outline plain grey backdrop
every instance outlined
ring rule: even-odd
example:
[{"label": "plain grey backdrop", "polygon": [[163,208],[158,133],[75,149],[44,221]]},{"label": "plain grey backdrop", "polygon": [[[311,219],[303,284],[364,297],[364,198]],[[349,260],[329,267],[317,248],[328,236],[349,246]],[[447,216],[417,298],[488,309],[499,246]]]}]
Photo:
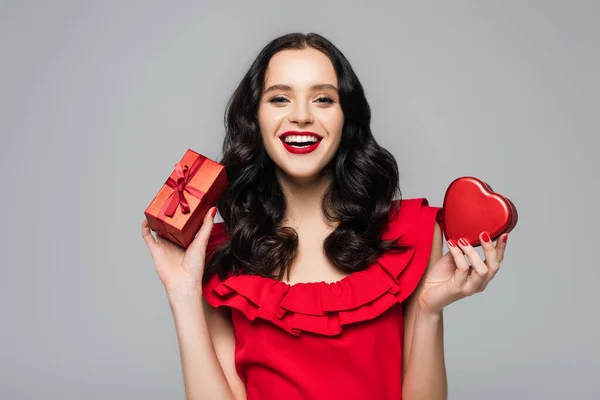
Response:
[{"label": "plain grey backdrop", "polygon": [[401,189],[405,198],[426,197],[432,205],[441,205],[446,187],[456,177],[474,174],[514,201],[519,211],[519,224],[509,239],[505,261],[497,277],[484,292],[450,305],[445,312],[445,348],[451,399],[600,399],[598,295],[599,267],[597,255],[600,86],[600,5],[595,1],[549,1],[287,2],[99,1],[0,1],[0,100],[1,242],[0,399],[171,399],[184,398],[177,341],[167,300],[140,232],[143,211],[188,147],[214,158],[220,157],[225,103],[259,50],[274,37],[289,32],[319,32],[334,42],[349,59],[364,86],[373,114],[372,127],[377,140],[396,156],[401,172]]}]

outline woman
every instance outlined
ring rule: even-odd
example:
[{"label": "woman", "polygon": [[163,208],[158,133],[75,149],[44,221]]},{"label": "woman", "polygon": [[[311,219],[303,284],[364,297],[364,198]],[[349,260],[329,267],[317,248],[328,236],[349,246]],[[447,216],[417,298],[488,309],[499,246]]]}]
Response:
[{"label": "woman", "polygon": [[394,157],[377,144],[370,130],[370,110],[362,88],[348,61],[332,43],[317,34],[290,34],[275,39],[261,51],[233,95],[226,116],[226,135],[221,163],[227,168],[230,186],[217,205],[225,222],[213,225],[216,208],[208,211],[201,230],[187,251],[162,238],[154,239],[145,220],[141,230],[166,290],[175,321],[187,399],[447,399],[447,388],[443,344],[443,308],[455,301],[482,291],[495,275],[504,256],[507,233],[494,245],[484,231],[481,236],[486,261],[465,241],[448,242],[449,252],[442,256],[442,236],[436,220],[440,209],[428,206],[427,199],[397,199],[399,175]]}]

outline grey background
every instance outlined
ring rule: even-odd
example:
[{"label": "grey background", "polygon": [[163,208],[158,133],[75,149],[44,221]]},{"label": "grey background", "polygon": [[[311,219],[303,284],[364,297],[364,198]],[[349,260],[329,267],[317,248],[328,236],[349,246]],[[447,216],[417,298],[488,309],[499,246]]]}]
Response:
[{"label": "grey background", "polygon": [[514,201],[520,212],[519,224],[510,238],[501,271],[485,292],[450,305],[445,312],[445,345],[451,399],[598,399],[599,358],[597,229],[599,98],[599,2],[545,1],[362,2],[357,4],[314,1],[292,2],[0,1],[0,166],[2,185],[0,205],[4,227],[0,233],[2,272],[0,296],[0,399],[161,399],[184,398],[174,325],[163,289],[139,232],[144,210],[188,146],[213,158],[220,156],[224,104],[259,50],[275,36],[292,31],[319,32],[333,41],[348,57],[364,86],[373,111],[373,129],[377,139],[398,157],[404,198],[427,197],[431,205],[441,205],[445,188],[455,177],[474,174]]}]

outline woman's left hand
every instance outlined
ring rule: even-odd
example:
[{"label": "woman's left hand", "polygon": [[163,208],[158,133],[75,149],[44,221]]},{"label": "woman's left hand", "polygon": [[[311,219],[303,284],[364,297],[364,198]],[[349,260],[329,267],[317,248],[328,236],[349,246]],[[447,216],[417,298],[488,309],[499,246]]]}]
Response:
[{"label": "woman's left hand", "polygon": [[[500,236],[495,245],[484,231],[480,235],[480,240],[486,259],[482,260],[478,253],[467,241],[459,240],[458,243],[447,241],[449,251],[434,264],[427,272],[424,278],[423,289],[419,295],[419,307],[422,312],[433,314],[440,314],[444,307],[458,300],[483,291],[498,271],[504,256],[508,234],[504,233]],[[488,239],[486,243],[484,238]]]}]

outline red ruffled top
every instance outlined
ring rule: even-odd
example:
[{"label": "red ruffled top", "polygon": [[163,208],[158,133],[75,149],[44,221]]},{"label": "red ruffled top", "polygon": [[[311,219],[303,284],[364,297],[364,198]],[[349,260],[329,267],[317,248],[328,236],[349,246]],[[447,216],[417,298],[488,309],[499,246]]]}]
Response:
[{"label": "red ruffled top", "polygon": [[[404,321],[401,304],[415,289],[427,266],[432,246],[433,232],[440,208],[429,206],[426,198],[402,199],[398,215],[390,220],[383,233],[383,239],[394,239],[402,235],[404,243],[410,244],[410,249],[403,252],[386,252],[367,268],[333,283],[317,282],[289,284],[270,278],[247,275],[231,276],[223,281],[216,274],[203,286],[203,297],[214,307],[227,307],[231,309],[236,342],[235,359],[237,372],[246,386],[248,400],[293,399],[368,399],[372,400],[401,399],[402,351]],[[223,223],[215,223],[206,253],[227,238]]]}]

